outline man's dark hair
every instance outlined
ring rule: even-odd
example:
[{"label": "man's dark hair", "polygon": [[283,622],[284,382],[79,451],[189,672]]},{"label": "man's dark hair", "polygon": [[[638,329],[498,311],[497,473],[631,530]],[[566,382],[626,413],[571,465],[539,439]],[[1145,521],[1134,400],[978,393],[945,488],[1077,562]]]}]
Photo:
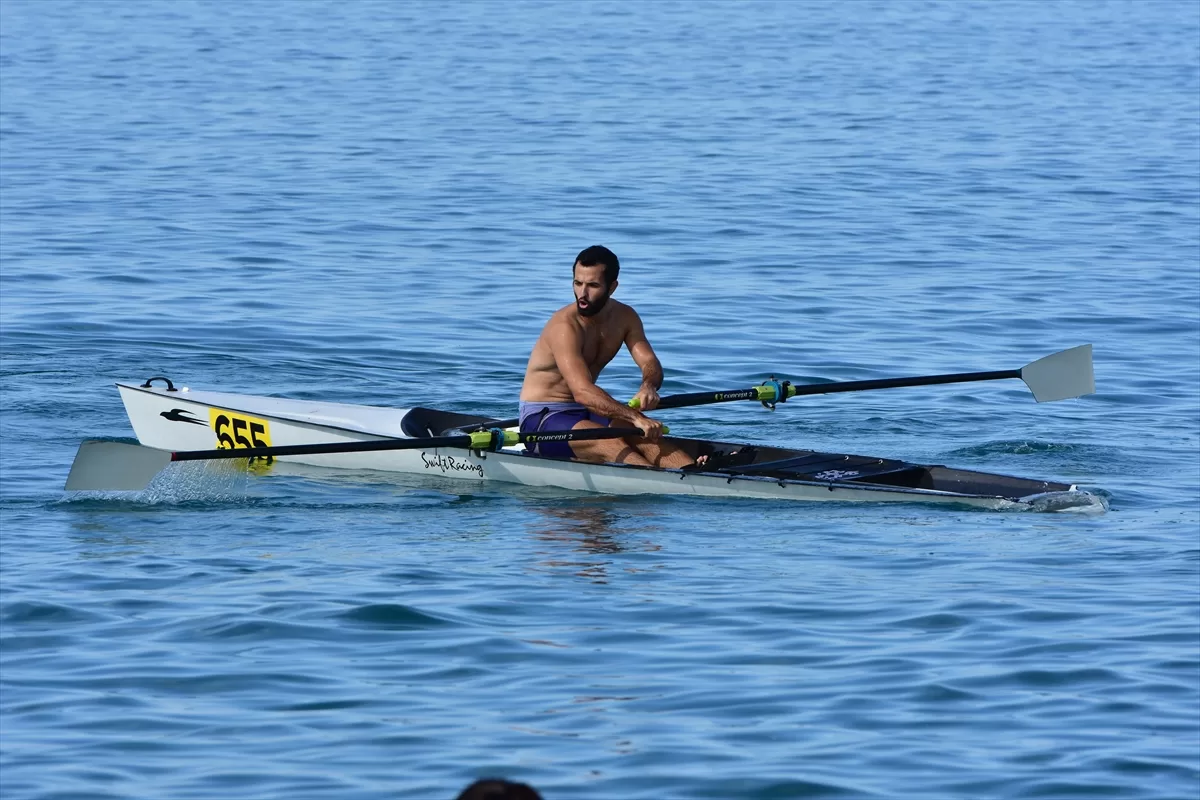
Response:
[{"label": "man's dark hair", "polygon": [[618,258],[612,251],[601,245],[594,245],[586,248],[579,253],[574,263],[587,267],[603,266],[606,283],[610,286],[617,281],[620,267]]},{"label": "man's dark hair", "polygon": [[458,796],[457,800],[541,800],[541,796],[527,784],[492,778],[478,780],[469,786]]}]

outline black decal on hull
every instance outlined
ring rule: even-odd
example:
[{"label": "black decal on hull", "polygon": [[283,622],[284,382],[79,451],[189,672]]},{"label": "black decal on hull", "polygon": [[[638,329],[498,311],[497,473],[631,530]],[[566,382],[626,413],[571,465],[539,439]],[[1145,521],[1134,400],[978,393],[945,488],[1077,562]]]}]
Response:
[{"label": "black decal on hull", "polygon": [[171,421],[205,425],[204,422],[192,416],[184,416],[193,413],[187,410],[175,408],[168,412],[161,412],[160,415],[166,419]]},{"label": "black decal on hull", "polygon": [[445,474],[452,472],[472,472],[481,478],[484,476],[482,464],[474,463],[464,459],[447,456],[436,453],[432,454],[422,451],[421,456],[423,466],[427,469],[436,469]]}]

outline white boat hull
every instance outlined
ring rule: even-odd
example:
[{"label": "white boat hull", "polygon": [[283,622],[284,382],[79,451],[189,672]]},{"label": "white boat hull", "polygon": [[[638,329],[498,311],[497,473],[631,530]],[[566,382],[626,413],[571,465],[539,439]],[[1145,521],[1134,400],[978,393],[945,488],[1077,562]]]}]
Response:
[{"label": "white boat hull", "polygon": [[[693,472],[539,458],[514,447],[488,453],[443,448],[290,456],[279,460],[329,468],[383,471],[471,481],[492,481],[616,495],[652,494],[818,501],[927,502],[957,504],[989,509],[1014,509],[1032,506],[1038,497],[1011,498],[924,489]],[[179,390],[120,383],[118,388],[138,440],[142,445],[168,451],[203,450],[226,446],[275,446],[407,438],[400,424],[410,410],[251,396],[215,392]],[[1092,497],[1071,487],[1069,494]]]}]

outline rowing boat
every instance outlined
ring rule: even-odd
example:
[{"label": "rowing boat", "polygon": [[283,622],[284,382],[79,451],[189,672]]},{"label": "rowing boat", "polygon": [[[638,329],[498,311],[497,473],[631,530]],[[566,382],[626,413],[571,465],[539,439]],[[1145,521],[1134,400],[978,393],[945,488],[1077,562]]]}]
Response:
[{"label": "rowing boat", "polygon": [[[70,490],[141,488],[168,462],[196,450],[204,458],[271,452],[258,460],[260,468],[278,460],[322,467],[415,474],[468,481],[489,481],[620,495],[652,494],[818,501],[875,501],[941,503],[990,509],[1093,510],[1102,500],[1070,483],[1022,478],[893,459],[667,436],[693,456],[741,451],[743,464],[710,469],[664,469],[618,464],[600,464],[538,456],[510,444],[517,435],[494,427],[494,435],[475,433],[468,446],[461,443],[463,431],[486,431],[500,420],[422,407],[394,408],[258,396],[177,388],[172,381],[158,376],[142,383],[116,384],[139,444],[92,440],[81,447],[66,486]],[[152,456],[143,469],[133,469],[127,450],[117,459],[113,449],[132,448]]]}]

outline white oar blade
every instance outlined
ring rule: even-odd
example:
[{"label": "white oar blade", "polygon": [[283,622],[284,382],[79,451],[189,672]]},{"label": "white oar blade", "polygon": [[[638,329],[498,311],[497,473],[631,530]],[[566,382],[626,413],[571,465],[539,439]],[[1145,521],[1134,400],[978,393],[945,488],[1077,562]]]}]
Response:
[{"label": "white oar blade", "polygon": [[123,442],[91,440],[82,443],[73,463],[65,485],[66,491],[140,491],[145,489],[156,475],[171,462],[171,452]]},{"label": "white oar blade", "polygon": [[1088,344],[1061,351],[1033,362],[1022,368],[1021,376],[1032,392],[1037,402],[1046,402],[1074,398],[1095,392],[1094,376],[1092,358],[1092,345]]}]

